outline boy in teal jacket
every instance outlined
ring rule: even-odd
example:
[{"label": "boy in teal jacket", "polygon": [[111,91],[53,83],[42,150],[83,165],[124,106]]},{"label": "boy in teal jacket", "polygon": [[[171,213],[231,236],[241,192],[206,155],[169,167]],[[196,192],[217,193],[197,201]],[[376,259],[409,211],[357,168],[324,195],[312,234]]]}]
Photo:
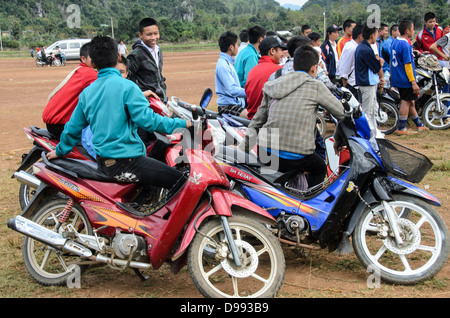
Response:
[{"label": "boy in teal jacket", "polygon": [[67,155],[81,139],[82,130],[89,125],[93,134],[92,142],[97,158],[97,162],[101,171],[121,182],[137,182],[143,185],[143,190],[135,201],[140,206],[145,203],[154,186],[170,189],[183,176],[179,171],[155,159],[146,157],[146,149],[142,141],[137,134],[138,126],[148,131],[170,134],[176,129],[189,127],[191,123],[180,119],[173,119],[161,116],[153,112],[149,107],[148,101],[136,84],[122,77],[120,73],[115,67],[119,58],[117,46],[112,38],[105,36],[97,36],[91,41],[90,54],[93,63],[98,70],[98,79],[80,93],[78,104],[74,111],[61,136],[60,141],[55,150],[47,154],[48,160]]}]

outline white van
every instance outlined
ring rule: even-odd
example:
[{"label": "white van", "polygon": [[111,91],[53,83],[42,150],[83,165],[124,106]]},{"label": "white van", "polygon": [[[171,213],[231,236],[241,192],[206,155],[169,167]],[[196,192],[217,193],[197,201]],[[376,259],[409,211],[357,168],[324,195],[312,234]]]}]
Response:
[{"label": "white van", "polygon": [[51,52],[55,53],[56,51],[56,46],[59,46],[60,50],[65,53],[66,59],[69,60],[76,60],[80,59],[80,48],[86,43],[90,42],[92,40],[90,39],[66,39],[68,40],[64,40],[58,41],[52,44],[45,49],[46,54],[50,54]]}]

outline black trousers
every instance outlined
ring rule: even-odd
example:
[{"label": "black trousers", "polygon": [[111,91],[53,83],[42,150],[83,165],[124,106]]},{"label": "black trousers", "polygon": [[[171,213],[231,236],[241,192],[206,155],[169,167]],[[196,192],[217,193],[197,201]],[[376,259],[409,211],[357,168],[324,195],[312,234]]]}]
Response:
[{"label": "black trousers", "polygon": [[46,124],[46,125],[48,132],[59,139],[64,129],[65,124]]},{"label": "black trousers", "polygon": [[120,159],[109,159],[96,157],[99,166],[99,170],[120,182],[135,182],[142,185],[143,189],[139,195],[135,200],[136,203],[143,204],[151,194],[154,187],[162,187],[170,190],[182,177],[182,173],[162,162],[152,158],[141,156],[143,157]]},{"label": "black trousers", "polygon": [[287,172],[295,170],[299,171],[303,171],[307,172],[306,176],[308,183],[308,187],[312,187],[324,181],[326,174],[327,170],[325,162],[321,156],[315,152],[311,155],[306,155],[304,158],[296,160],[285,159],[280,157],[279,160],[279,171],[283,172]]}]

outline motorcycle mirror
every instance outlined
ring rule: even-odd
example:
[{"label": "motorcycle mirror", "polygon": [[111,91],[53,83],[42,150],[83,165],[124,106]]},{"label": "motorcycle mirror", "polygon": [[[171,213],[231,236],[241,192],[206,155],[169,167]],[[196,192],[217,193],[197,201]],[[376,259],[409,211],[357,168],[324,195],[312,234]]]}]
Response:
[{"label": "motorcycle mirror", "polygon": [[203,109],[207,108],[208,105],[211,99],[213,94],[211,89],[210,88],[206,88],[202,96],[199,104]]}]

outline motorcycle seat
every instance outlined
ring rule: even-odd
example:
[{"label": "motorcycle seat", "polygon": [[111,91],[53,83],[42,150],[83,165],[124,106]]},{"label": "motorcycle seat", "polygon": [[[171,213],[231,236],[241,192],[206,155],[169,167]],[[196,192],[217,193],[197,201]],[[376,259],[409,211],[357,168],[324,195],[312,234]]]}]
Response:
[{"label": "motorcycle seat", "polygon": [[58,138],[51,134],[47,129],[43,129],[35,126],[30,126],[31,131],[36,134],[40,136],[45,137],[49,139],[54,139],[58,140]]},{"label": "motorcycle seat", "polygon": [[217,157],[226,161],[236,164],[245,164],[250,166],[259,167],[265,167],[266,165],[260,162],[256,156],[249,154],[234,147],[231,147],[223,145],[215,155]]},{"label": "motorcycle seat", "polygon": [[83,160],[64,158],[57,158],[45,163],[56,169],[60,170],[64,172],[67,171],[72,173],[71,175],[81,178],[105,182],[118,182],[117,180],[99,171],[97,163],[92,161],[87,160]]}]

